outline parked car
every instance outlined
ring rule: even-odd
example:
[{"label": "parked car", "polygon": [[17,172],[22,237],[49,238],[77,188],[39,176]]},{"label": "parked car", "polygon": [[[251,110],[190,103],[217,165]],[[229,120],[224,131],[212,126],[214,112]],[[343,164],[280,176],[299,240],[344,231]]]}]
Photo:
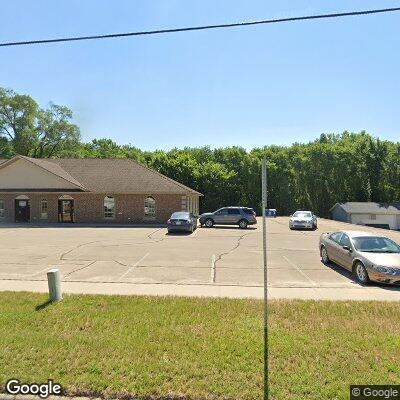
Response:
[{"label": "parked car", "polygon": [[321,235],[319,244],[321,257],[322,261],[326,264],[331,261],[347,269],[353,273],[358,282],[365,284],[371,281],[393,284],[400,284],[400,246],[389,238],[371,233],[359,231],[340,231],[332,233],[325,233]]},{"label": "parked car", "polygon": [[289,228],[292,229],[313,229],[313,230],[317,229],[317,217],[310,211],[297,211],[292,215],[290,216],[289,223]]},{"label": "parked car", "polygon": [[215,225],[238,225],[242,229],[246,229],[248,225],[252,225],[257,223],[256,216],[254,209],[246,207],[225,207],[217,210],[217,211],[200,215],[199,220],[201,226],[205,226],[209,228],[213,227]]},{"label": "parked car", "polygon": [[183,211],[179,211],[172,214],[170,218],[167,222],[168,233],[173,232],[181,231],[188,232],[193,232],[197,227],[197,217],[189,212]]}]

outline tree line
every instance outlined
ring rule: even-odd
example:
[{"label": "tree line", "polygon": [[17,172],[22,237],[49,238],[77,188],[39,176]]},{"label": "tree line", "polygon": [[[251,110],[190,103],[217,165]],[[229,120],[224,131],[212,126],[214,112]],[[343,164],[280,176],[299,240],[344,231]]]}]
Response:
[{"label": "tree line", "polygon": [[226,205],[242,205],[261,210],[261,158],[267,156],[268,180],[268,207],[277,209],[279,214],[286,215],[298,209],[311,209],[319,216],[329,216],[329,210],[336,202],[353,201],[367,201],[388,202],[400,200],[400,143],[378,139],[365,132],[355,133],[346,131],[340,134],[321,134],[319,138],[309,143],[295,143],[290,146],[266,145],[249,151],[239,146],[212,149],[208,147],[175,149],[168,151],[143,151],[132,145],[119,145],[110,139],[95,139],[88,143],[82,142],[79,128],[72,121],[72,111],[66,107],[52,104],[42,109],[32,97],[0,88],[0,158],[9,158],[16,154],[40,158],[130,158],[150,167],[204,194],[201,200],[201,211],[211,211]]}]

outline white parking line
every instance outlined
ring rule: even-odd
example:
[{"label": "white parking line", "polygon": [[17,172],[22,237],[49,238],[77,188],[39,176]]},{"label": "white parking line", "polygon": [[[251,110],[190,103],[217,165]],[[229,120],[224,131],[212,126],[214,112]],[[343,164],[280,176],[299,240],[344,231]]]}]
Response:
[{"label": "white parking line", "polygon": [[298,267],[298,266],[285,256],[282,257],[291,265],[302,275],[311,283],[314,287],[317,286],[315,282]]},{"label": "white parking line", "polygon": [[141,262],[151,253],[147,253],[132,266],[122,275],[117,279],[118,281],[125,277],[126,275],[132,271],[132,269],[138,266],[140,262]]},{"label": "white parking line", "polygon": [[191,238],[196,237],[198,231],[198,227],[197,227],[194,232],[194,234],[193,232],[190,236]]}]

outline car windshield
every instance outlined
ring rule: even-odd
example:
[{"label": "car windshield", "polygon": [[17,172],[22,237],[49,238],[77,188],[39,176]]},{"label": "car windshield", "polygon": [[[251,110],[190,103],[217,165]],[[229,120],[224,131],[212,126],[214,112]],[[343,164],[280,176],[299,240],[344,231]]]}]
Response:
[{"label": "car windshield", "polygon": [[400,253],[400,246],[391,240],[385,237],[357,237],[353,239],[355,247],[358,251],[364,252],[385,253]]},{"label": "car windshield", "polygon": [[298,211],[293,214],[293,217],[302,218],[311,218],[312,216],[311,212],[306,212]]},{"label": "car windshield", "polygon": [[189,213],[185,212],[176,212],[172,214],[171,219],[184,219],[189,218]]}]

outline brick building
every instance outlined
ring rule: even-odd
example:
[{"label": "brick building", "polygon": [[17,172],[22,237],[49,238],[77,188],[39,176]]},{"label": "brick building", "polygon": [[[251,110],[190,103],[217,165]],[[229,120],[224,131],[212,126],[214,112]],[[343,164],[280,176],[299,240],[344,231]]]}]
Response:
[{"label": "brick building", "polygon": [[81,223],[165,223],[173,211],[186,210],[198,215],[200,193],[155,171],[129,159],[34,159],[18,155],[8,160],[0,160],[0,223],[24,222],[41,223],[53,222],[68,223],[74,222]]}]

